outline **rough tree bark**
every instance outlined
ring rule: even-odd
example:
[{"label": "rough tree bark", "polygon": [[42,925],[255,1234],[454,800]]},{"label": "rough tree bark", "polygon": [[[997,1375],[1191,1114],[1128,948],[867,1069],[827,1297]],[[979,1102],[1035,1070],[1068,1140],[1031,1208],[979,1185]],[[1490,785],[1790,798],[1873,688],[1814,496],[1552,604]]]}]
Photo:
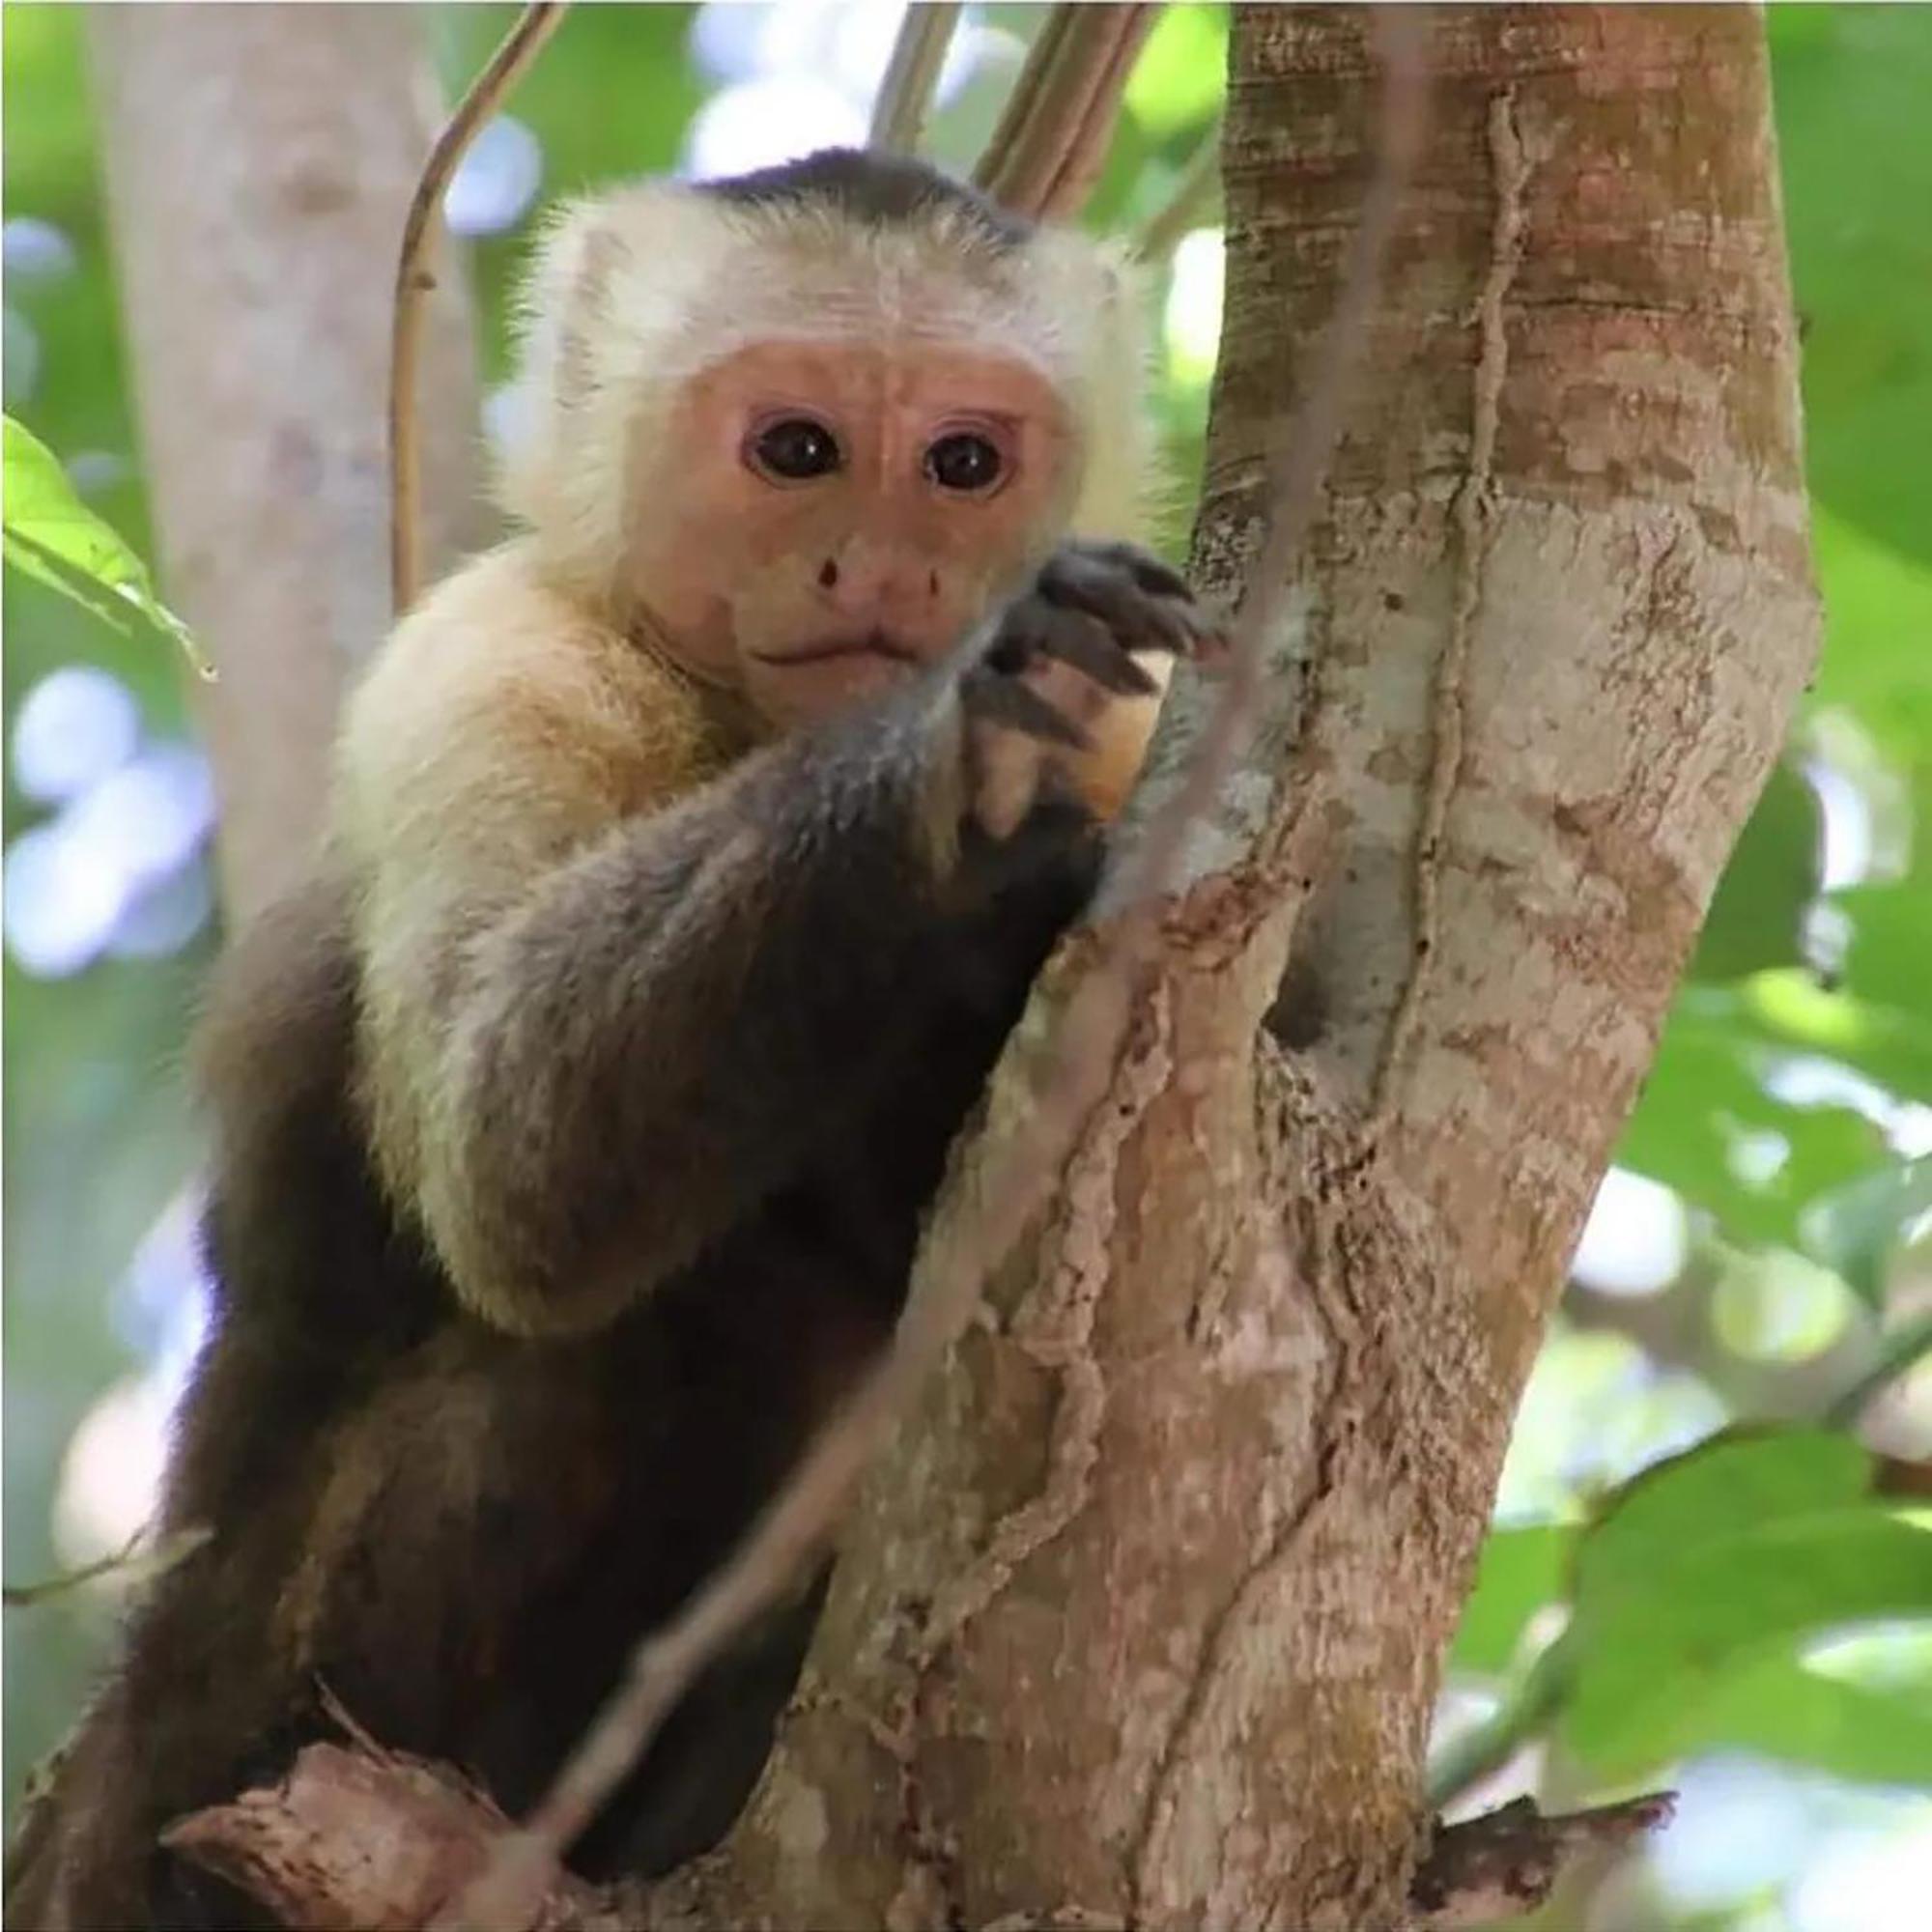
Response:
[{"label": "rough tree bark", "polygon": [[[700,1923],[1378,1927],[1400,1924],[1419,1837],[1418,1773],[1439,1666],[1489,1508],[1514,1406],[1579,1227],[1723,859],[1764,779],[1814,653],[1795,374],[1761,23],[1749,9],[1442,8],[1435,25],[1433,121],[1293,620],[1278,640],[1293,728],[1233,787],[1168,923],[1170,951],[1035,1249],[1010,1267],[854,1521],[807,1682],[754,1804],[723,1851],[680,1881],[679,1900]],[[1258,545],[1266,432],[1292,403],[1371,163],[1376,76],[1355,9],[1237,9],[1227,131],[1228,309],[1196,562],[1207,588],[1233,588]],[[1025,1037],[995,1085],[988,1140],[1024,1105]],[[1182,687],[1167,742],[1182,745],[1200,695]],[[1033,1030],[1051,1012],[1076,959],[1041,989]]]},{"label": "rough tree bark", "polygon": [[[88,10],[116,250],[165,588],[207,643],[221,677],[196,694],[221,800],[223,897],[231,918],[256,909],[303,871],[321,817],[333,717],[347,676],[388,628],[385,395],[392,277],[407,205],[440,117],[417,19],[409,8],[176,5]],[[443,565],[475,537],[475,375],[469,308],[460,277],[440,276],[425,361],[427,550]]]}]

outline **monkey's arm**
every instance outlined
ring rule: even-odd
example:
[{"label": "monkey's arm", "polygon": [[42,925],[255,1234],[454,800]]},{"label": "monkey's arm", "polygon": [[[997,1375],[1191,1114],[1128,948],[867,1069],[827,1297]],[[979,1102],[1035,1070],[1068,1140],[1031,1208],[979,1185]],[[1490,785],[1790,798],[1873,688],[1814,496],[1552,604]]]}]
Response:
[{"label": "monkey's arm", "polygon": [[[540,670],[524,652],[516,679],[467,672],[456,681],[383,668],[356,700],[348,749],[352,862],[361,871],[365,1087],[389,1186],[417,1212],[465,1301],[519,1331],[562,1332],[595,1326],[692,1257],[835,1133],[932,1002],[1013,937],[988,904],[983,866],[1013,859],[1011,848],[946,851],[960,814],[959,774],[948,766],[948,692],[926,680],[891,702],[764,748],[668,805],[623,806],[636,727],[567,651]],[[440,723],[425,716],[441,682]]]},{"label": "monkey's arm", "polygon": [[550,1328],[594,1323],[683,1264],[854,1119],[855,1108],[971,952],[1002,944],[1001,924],[982,909],[942,911],[926,841],[926,750],[896,707],[776,746],[666,812],[634,819],[540,882],[525,903],[479,939],[446,1048],[448,1135],[423,1182],[428,1216],[462,1287],[487,1311],[514,1325]]}]

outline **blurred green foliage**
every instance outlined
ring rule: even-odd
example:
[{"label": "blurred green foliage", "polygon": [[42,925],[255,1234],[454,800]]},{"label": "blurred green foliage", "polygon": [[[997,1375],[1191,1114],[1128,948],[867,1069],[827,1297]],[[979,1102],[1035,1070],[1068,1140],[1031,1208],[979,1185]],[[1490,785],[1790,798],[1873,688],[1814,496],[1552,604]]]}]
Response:
[{"label": "blurred green foliage", "polygon": [[[1548,1463],[1567,1503],[1554,1519],[1492,1530],[1450,1662],[1453,1682],[1486,1688],[1494,1707],[1473,1729],[1444,1738],[1442,1782],[1463,1790],[1524,1746],[1540,1747],[1547,1783],[1573,1798],[1666,1778],[1674,1763],[1725,1749],[1814,1768],[1856,1785],[1932,1784],[1932,1529],[1905,1502],[1923,1483],[1928,1401],[1895,1406],[1880,1454],[1850,1431],[1842,1389],[1913,1369],[1932,1281],[1932,10],[1801,6],[1769,14],[1790,247],[1803,329],[1809,468],[1827,650],[1791,745],[1736,850],[1617,1159],[1670,1189],[1690,1217],[1690,1261],[1639,1320],[1579,1286],[1538,1374],[1578,1391],[1610,1362],[1577,1327],[1626,1322],[1649,1390],[1634,1477],[1571,1437],[1551,1447],[1526,1420],[1512,1463]],[[60,982],[7,968],[7,1577],[15,1581],[54,1567],[47,1505],[63,1448],[85,1406],[133,1363],[106,1318],[107,1291],[193,1155],[173,1060],[205,948],[161,964],[105,964]],[[8,212],[52,221],[74,244],[79,271],[17,298],[44,348],[40,380],[14,406],[58,452],[133,451],[76,15],[64,8],[8,8],[4,72]],[[691,8],[579,8],[511,104],[543,144],[546,197],[676,163],[685,126],[709,90],[689,55]],[[1177,6],[1164,14],[1137,70],[1091,218],[1109,227],[1141,222],[1163,202],[1219,107],[1226,10]],[[149,636],[113,631],[38,582],[8,575],[8,706],[53,666],[91,661],[128,681],[156,725],[181,725],[179,668]],[[101,1603],[80,1593],[8,1618],[7,1796],[71,1709],[100,1634]],[[452,87],[481,64],[515,10],[442,6],[427,13],[436,56]],[[503,374],[507,294],[526,228],[473,246],[491,380]],[[1660,1461],[1671,1389],[1690,1383],[1723,1414],[1810,1419],[1729,1430]],[[1158,393],[1180,479],[1197,474],[1205,396],[1199,375],[1173,363]],[[994,70],[938,118],[936,150],[956,164],[984,139],[1009,71]],[[90,507],[146,554],[146,510],[134,463]],[[37,810],[9,786],[4,816],[10,839]],[[989,15],[1024,35],[1044,10],[1014,6]],[[1834,1633],[1876,1623],[1890,1635],[1827,1648]]]},{"label": "blurred green foliage", "polygon": [[[1729,1431],[1632,1479],[1578,1527],[1542,1524],[1492,1531],[1451,1659],[1452,1669],[1500,1676],[1533,1652],[1518,1685],[1520,1721],[1506,1726],[1514,1738],[1553,1720],[1572,1764],[1607,1786],[1662,1777],[1680,1758],[1725,1746],[1819,1765],[1847,1779],[1923,1782],[1932,1772],[1932,1678],[1916,1670],[1878,1689],[1806,1665],[1804,1643],[1848,1624],[1922,1617],[1932,1608],[1932,1525],[1877,1493],[1875,1459],[1851,1436],[1825,1429]],[[1525,1641],[1533,1618],[1554,1606],[1568,1614],[1562,1633],[1540,1651]]]}]

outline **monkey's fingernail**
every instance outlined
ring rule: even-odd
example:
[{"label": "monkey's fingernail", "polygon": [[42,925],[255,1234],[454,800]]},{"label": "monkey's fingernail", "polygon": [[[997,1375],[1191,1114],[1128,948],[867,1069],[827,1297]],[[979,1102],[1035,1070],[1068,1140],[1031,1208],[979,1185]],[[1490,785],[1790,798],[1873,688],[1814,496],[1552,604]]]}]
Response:
[{"label": "monkey's fingernail", "polygon": [[989,679],[979,685],[974,694],[974,708],[980,717],[1050,742],[1055,742],[1078,751],[1091,748],[1090,735],[1029,686],[1010,679]]},{"label": "monkey's fingernail", "polygon": [[1164,603],[1149,602],[1139,604],[1136,615],[1136,634],[1132,647],[1163,650],[1179,656],[1193,656],[1199,632],[1180,613]]},{"label": "monkey's fingernail", "polygon": [[1124,588],[1117,580],[1102,579],[1089,585],[1069,578],[1056,585],[1055,597],[1064,608],[1083,612],[1098,619],[1111,636],[1129,651],[1154,650],[1185,655],[1192,650],[1192,634],[1183,612],[1174,608],[1170,600]]}]

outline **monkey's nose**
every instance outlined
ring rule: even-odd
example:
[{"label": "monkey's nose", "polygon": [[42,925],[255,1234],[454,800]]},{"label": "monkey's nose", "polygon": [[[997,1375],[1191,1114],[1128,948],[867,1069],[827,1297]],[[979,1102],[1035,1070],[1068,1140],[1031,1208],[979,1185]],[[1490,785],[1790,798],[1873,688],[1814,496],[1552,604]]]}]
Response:
[{"label": "monkey's nose", "polygon": [[914,551],[860,542],[823,555],[813,574],[820,595],[840,617],[852,623],[872,621],[891,631],[923,620],[941,596],[940,573],[928,557]]}]

